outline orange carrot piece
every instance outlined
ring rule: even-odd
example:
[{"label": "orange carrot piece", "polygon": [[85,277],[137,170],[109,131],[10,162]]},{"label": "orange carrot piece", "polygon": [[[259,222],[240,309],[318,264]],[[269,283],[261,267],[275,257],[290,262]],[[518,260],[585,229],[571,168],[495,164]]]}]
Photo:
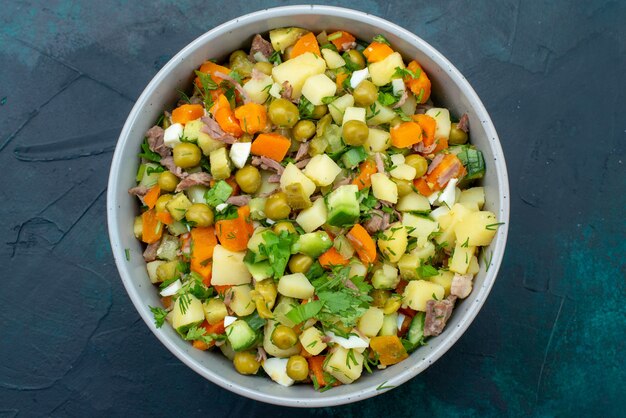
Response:
[{"label": "orange carrot piece", "polygon": [[[210,74],[213,81],[218,84],[223,80],[222,78],[214,75],[215,71],[226,75],[230,73],[230,69],[217,64],[211,61],[205,61],[201,66],[198,71],[206,74]],[[195,77],[195,83],[198,87],[202,89],[203,87],[199,77]]]},{"label": "orange carrot piece", "polygon": [[347,32],[343,31],[338,31],[328,35],[328,39],[329,38],[333,39],[331,41],[339,51],[343,51],[350,48],[344,48],[344,45],[348,45],[352,44],[356,40],[354,36]]},{"label": "orange carrot piece", "polygon": [[413,183],[418,192],[422,195],[427,197],[431,195],[434,191],[428,184],[424,175],[423,177],[416,178]]},{"label": "orange carrot piece", "polygon": [[371,187],[371,175],[377,172],[376,164],[372,160],[367,160],[360,164],[359,173],[352,182],[352,184],[357,185],[358,189],[361,190],[365,188]]},{"label": "orange carrot piece", "polygon": [[195,340],[192,342],[192,346],[197,349],[200,350],[205,351],[207,350],[212,346],[201,340]]},{"label": "orange carrot piece", "polygon": [[447,183],[440,186],[437,180],[440,176],[454,165],[456,165],[458,168],[452,177],[458,178],[465,173],[465,169],[461,162],[456,155],[452,154],[445,154],[442,161],[430,172],[432,173],[425,175],[427,184],[431,189],[435,191],[443,189]]},{"label": "orange carrot piece", "polygon": [[416,61],[412,61],[408,64],[407,68],[414,73],[419,70],[419,74],[417,78],[414,78],[410,76],[406,76],[404,79],[405,83],[415,95],[417,99],[417,102],[422,104],[428,101],[431,93],[431,83],[426,73]]},{"label": "orange carrot piece", "polygon": [[444,137],[435,140],[436,144],[437,144],[433,151],[431,152],[434,154],[438,153],[443,150],[448,148],[448,139]]},{"label": "orange carrot piece", "polygon": [[377,42],[373,42],[363,51],[363,55],[367,58],[368,63],[372,63],[380,61],[384,59],[395,51],[388,45],[383,43]]},{"label": "orange carrot piece", "polygon": [[374,352],[378,353],[380,364],[386,366],[395,364],[407,358],[408,354],[397,335],[387,335],[385,336],[379,336],[373,337],[370,341],[370,346]]},{"label": "orange carrot piece", "polygon": [[145,194],[144,198],[144,202],[149,208],[150,209],[154,208],[155,205],[157,200],[160,195],[160,186],[156,185],[149,189],[149,191]]},{"label": "orange carrot piece", "polygon": [[376,249],[376,244],[364,227],[356,223],[346,236],[356,251],[361,261],[367,264],[375,262],[377,258]]},{"label": "orange carrot piece", "polygon": [[161,212],[157,212],[156,214],[156,218],[164,224],[167,225],[173,224],[174,220],[169,211],[165,211]]},{"label": "orange carrot piece", "polygon": [[217,244],[217,240],[215,234],[215,229],[212,225],[208,227],[196,227],[191,230],[191,270],[202,276],[204,284],[210,284],[210,279],[212,271],[212,262],[211,264],[214,249]]},{"label": "orange carrot piece", "polygon": [[348,74],[346,73],[338,73],[336,76],[336,82],[337,90],[342,90],[343,88],[343,82],[348,78]]},{"label": "orange carrot piece", "polygon": [[180,123],[184,125],[189,122],[198,119],[204,115],[204,107],[199,104],[183,104],[172,111],[172,123]]},{"label": "orange carrot piece", "polygon": [[225,294],[233,285],[213,285],[214,288],[218,294],[224,296]]},{"label": "orange carrot piece", "polygon": [[249,222],[250,206],[243,206],[238,209],[238,217],[234,219],[221,220],[216,223],[217,236],[220,243],[223,247],[231,251],[244,251],[247,247],[248,241],[252,234],[253,230],[252,224]]},{"label": "orange carrot piece", "polygon": [[264,129],[267,123],[267,115],[265,106],[255,103],[248,103],[235,109],[234,113],[239,122],[241,129],[248,134],[254,134]]},{"label": "orange carrot piece", "polygon": [[311,31],[305,35],[299,38],[297,42],[294,45],[290,55],[290,59],[294,58],[305,53],[309,52],[313,53],[318,56],[321,56],[319,45],[315,36]]},{"label": "orange carrot piece", "polygon": [[164,308],[169,309],[172,305],[172,297],[170,296],[166,296],[161,298],[161,301]]},{"label": "orange carrot piece", "polygon": [[211,334],[224,334],[225,332],[224,320],[222,318],[222,320],[216,323],[211,325],[205,320],[201,326],[206,329],[206,333]]},{"label": "orange carrot piece", "polygon": [[239,122],[230,106],[230,102],[223,94],[218,97],[218,99],[211,108],[210,111],[215,119],[223,130],[237,138],[244,134],[240,126]]},{"label": "orange carrot piece", "polygon": [[435,139],[434,137],[436,128],[436,120],[430,116],[423,114],[417,114],[412,116],[412,119],[417,123],[418,123],[422,130],[423,143],[425,147],[429,147],[434,143]]},{"label": "orange carrot piece", "polygon": [[307,359],[312,357],[313,355],[311,354],[302,347],[300,353],[301,356]]},{"label": "orange carrot piece", "polygon": [[349,260],[345,258],[333,247],[332,247],[321,255],[318,260],[322,267],[328,269],[332,269],[333,266],[346,265],[349,263]]},{"label": "orange carrot piece", "polygon": [[326,356],[314,356],[307,358],[309,365],[309,373],[312,379],[314,376],[316,380],[320,388],[321,387],[326,386],[326,382],[324,378],[323,366]]},{"label": "orange carrot piece", "polygon": [[157,242],[161,238],[163,231],[163,225],[156,217],[156,209],[151,209],[141,214],[142,220],[142,240],[144,243],[151,244]]},{"label": "orange carrot piece", "polygon": [[287,138],[277,133],[263,133],[258,135],[252,144],[251,149],[251,154],[267,157],[279,162],[283,160],[291,145],[291,141]]},{"label": "orange carrot piece", "polygon": [[398,148],[407,148],[422,141],[422,130],[419,124],[415,122],[410,121],[408,122],[404,122],[390,129],[392,145]]}]

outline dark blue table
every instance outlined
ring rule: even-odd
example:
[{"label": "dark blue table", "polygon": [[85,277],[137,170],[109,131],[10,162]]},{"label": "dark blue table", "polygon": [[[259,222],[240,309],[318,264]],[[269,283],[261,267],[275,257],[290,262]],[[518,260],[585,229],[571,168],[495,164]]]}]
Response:
[{"label": "dark blue table", "polygon": [[[626,405],[625,305],[626,119],[626,3],[611,1],[546,2],[502,1],[367,1],[341,3],[387,18],[418,34],[443,52],[468,77],[493,117],[507,158],[512,192],[512,210],[508,249],[499,278],[484,308],[466,334],[440,361],[410,382],[379,397],[350,406],[298,412],[302,416],[376,417],[395,409],[395,416],[589,415],[623,416]],[[125,294],[112,259],[105,223],[105,192],[109,163],[119,131],[135,99],[159,68],[178,50],[207,29],[244,13],[292,1],[230,1],[216,7],[211,1],[92,2],[63,0],[31,5],[21,1],[3,1],[0,31],[0,187],[2,230],[0,289],[0,416],[258,416],[293,417],[295,410],[271,406],[238,397],[202,379],[165,350],[142,322]]]}]

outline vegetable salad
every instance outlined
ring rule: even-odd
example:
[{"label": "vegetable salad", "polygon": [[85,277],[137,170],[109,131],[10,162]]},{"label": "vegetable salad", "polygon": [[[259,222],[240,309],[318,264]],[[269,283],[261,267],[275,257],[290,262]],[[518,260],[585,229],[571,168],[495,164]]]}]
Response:
[{"label": "vegetable salad", "polygon": [[295,27],[270,30],[268,39],[256,34],[249,51],[234,51],[226,62],[205,61],[195,73],[194,83],[145,135],[136,186],[129,190],[141,200],[141,214],[135,218],[134,235],[147,245],[144,254],[149,278],[161,294],[162,307],[151,307],[157,328],[167,322],[198,350],[220,350],[242,375],[265,375],[283,386],[304,382],[322,391],[353,382],[363,374],[401,362],[430,338],[442,333],[457,301],[470,295],[474,275],[479,271],[478,248],[490,244],[499,225],[494,213],[484,210],[485,191],[474,183],[485,174],[483,154],[469,143],[467,114],[454,121],[448,109],[432,104],[429,76],[416,60],[406,60],[381,34],[365,43],[344,30],[317,33]]}]

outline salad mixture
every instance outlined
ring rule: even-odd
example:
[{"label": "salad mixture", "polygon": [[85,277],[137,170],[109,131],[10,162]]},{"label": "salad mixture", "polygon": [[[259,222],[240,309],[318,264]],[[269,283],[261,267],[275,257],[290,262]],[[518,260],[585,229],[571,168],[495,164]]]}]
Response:
[{"label": "salad mixture", "polygon": [[183,93],[175,109],[166,112],[148,132],[141,148],[137,186],[128,191],[141,199],[141,214],[135,218],[134,235],[148,245],[144,253],[149,279],[159,289],[163,307],[151,307],[158,328],[166,321],[198,350],[221,350],[241,375],[265,374],[281,385],[307,383],[322,391],[355,381],[363,374],[401,362],[430,338],[442,333],[457,301],[470,295],[474,275],[479,271],[478,249],[491,243],[499,224],[494,213],[482,210],[485,200],[484,189],[473,184],[485,174],[483,154],[468,142],[469,121],[466,114],[453,123],[449,110],[431,103],[431,82],[417,60],[406,61],[381,34],[365,43],[343,30],[316,34],[305,29],[293,27],[269,31],[269,41],[256,34],[249,51],[234,51],[227,62],[206,61],[195,73],[193,89]]}]

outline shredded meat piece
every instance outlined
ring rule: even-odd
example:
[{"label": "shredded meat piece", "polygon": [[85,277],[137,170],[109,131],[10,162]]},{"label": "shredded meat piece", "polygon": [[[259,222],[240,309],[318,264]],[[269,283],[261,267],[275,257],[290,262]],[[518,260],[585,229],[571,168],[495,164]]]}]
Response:
[{"label": "shredded meat piece", "polygon": [[157,255],[157,251],[159,247],[160,243],[160,240],[156,242],[148,245],[144,251],[143,253],[143,257],[146,262],[150,262],[155,260]]},{"label": "shredded meat piece", "polygon": [[402,94],[398,102],[396,102],[392,107],[393,109],[398,108],[402,106],[406,101],[408,98],[408,94],[405,88],[402,92]]},{"label": "shredded meat piece", "polygon": [[201,129],[202,131],[210,136],[214,139],[222,142],[226,144],[233,144],[237,142],[236,138],[222,130],[217,121],[209,116],[205,116],[201,118],[204,125]]},{"label": "shredded meat piece", "polygon": [[250,201],[251,200],[251,196],[247,195],[240,195],[236,196],[232,196],[227,199],[226,203],[239,207],[247,205]]},{"label": "shredded meat piece", "polygon": [[176,176],[182,179],[188,176],[188,174],[175,164],[172,156],[171,155],[161,159],[160,163]]},{"label": "shredded meat piece", "polygon": [[370,212],[371,216],[363,225],[366,230],[369,234],[373,234],[384,229],[382,226],[383,224],[383,211],[374,209]]},{"label": "shredded meat piece", "polygon": [[387,172],[385,170],[384,162],[381,154],[380,153],[376,153],[375,156],[375,161],[378,173],[383,173]]},{"label": "shredded meat piece", "polygon": [[324,335],[320,338],[323,343],[327,343],[331,341],[331,337],[326,335]]},{"label": "shredded meat piece", "polygon": [[190,174],[177,185],[175,192],[179,192],[193,186],[200,185],[209,186],[212,179],[211,175],[205,172],[199,172]]},{"label": "shredded meat piece", "polygon": [[267,354],[262,346],[258,346],[257,349],[257,351],[256,360],[261,363],[267,359]]},{"label": "shredded meat piece", "polygon": [[308,152],[310,144],[309,142],[304,142],[302,143],[301,143],[296,154],[295,159],[296,162],[300,161]]},{"label": "shredded meat piece", "polygon": [[222,78],[222,79],[231,83],[240,94],[242,96],[244,103],[249,103],[251,100],[248,94],[243,88],[239,82],[230,76],[215,70],[214,75],[217,77]]},{"label": "shredded meat piece", "polygon": [[356,48],[357,45],[356,42],[346,42],[341,45],[340,51],[345,51]]},{"label": "shredded meat piece", "polygon": [[135,186],[137,187],[133,187],[128,190],[128,193],[135,196],[142,197],[150,190],[147,186]]},{"label": "shredded meat piece", "polygon": [[259,80],[264,79],[266,75],[262,72],[257,69],[258,68],[253,68],[251,74],[251,78],[255,80]]},{"label": "shredded meat piece", "polygon": [[473,274],[466,274],[462,275],[455,272],[451,285],[451,289],[449,293],[462,299],[466,298],[472,291],[472,284]]},{"label": "shredded meat piece", "polygon": [[249,59],[253,62],[257,62],[255,55],[258,51],[265,57],[266,61],[270,58],[274,51],[272,44],[263,38],[260,34],[256,34],[252,41],[251,48],[249,54]]},{"label": "shredded meat piece", "polygon": [[285,168],[281,164],[274,160],[270,158],[263,156],[257,157],[252,157],[251,164],[264,170],[272,170],[281,175]]},{"label": "shredded meat piece", "polygon": [[436,148],[437,144],[436,142],[426,147],[424,146],[423,141],[421,141],[414,145],[413,148],[414,151],[420,153],[424,155],[427,155],[431,153]]},{"label": "shredded meat piece", "polygon": [[274,174],[269,177],[267,181],[269,183],[280,183],[281,174]]},{"label": "shredded meat piece", "polygon": [[293,89],[289,82],[285,81],[282,85],[283,88],[281,92],[281,97],[290,101],[293,101],[292,94],[293,96]]},{"label": "shredded meat piece", "polygon": [[320,194],[315,194],[310,197],[311,202],[314,202],[320,198],[324,197]]},{"label": "shredded meat piece", "polygon": [[149,148],[154,152],[158,153],[162,157],[166,157],[172,153],[171,149],[164,144],[164,131],[159,125],[155,125],[146,132],[146,135]]},{"label": "shredded meat piece", "polygon": [[441,162],[444,158],[444,154],[443,154],[439,153],[441,154],[436,155],[434,159],[431,162],[428,168],[427,173],[428,174],[430,174]]},{"label": "shredded meat piece", "polygon": [[307,164],[311,161],[311,158],[307,158],[305,159],[295,163],[295,166],[300,169],[301,169],[305,168]]},{"label": "shredded meat piece", "polygon": [[466,133],[470,132],[469,131],[469,118],[467,114],[468,113],[464,113],[461,118],[457,124],[457,128],[461,130]]},{"label": "shredded meat piece", "polygon": [[450,296],[447,298],[439,301],[431,300],[428,301],[426,307],[426,311],[424,327],[424,336],[435,336],[440,335],[451,315],[456,300],[456,296]]},{"label": "shredded meat piece", "polygon": [[333,185],[333,190],[336,189],[341,186],[350,184],[352,180],[349,176],[347,177],[335,182]]}]

